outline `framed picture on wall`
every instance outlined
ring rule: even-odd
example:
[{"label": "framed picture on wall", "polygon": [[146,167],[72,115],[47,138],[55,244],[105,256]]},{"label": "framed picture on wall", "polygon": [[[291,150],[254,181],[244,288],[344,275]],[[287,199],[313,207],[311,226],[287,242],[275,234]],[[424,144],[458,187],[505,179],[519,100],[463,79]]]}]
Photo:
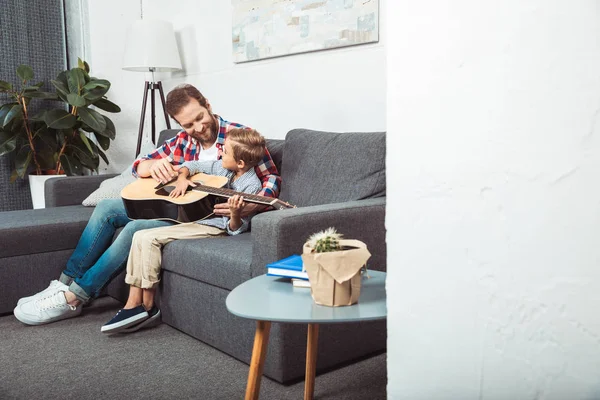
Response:
[{"label": "framed picture on wall", "polygon": [[233,9],[232,22],[232,42],[234,62],[238,63],[299,53],[377,42],[379,38],[379,0],[232,0]]}]

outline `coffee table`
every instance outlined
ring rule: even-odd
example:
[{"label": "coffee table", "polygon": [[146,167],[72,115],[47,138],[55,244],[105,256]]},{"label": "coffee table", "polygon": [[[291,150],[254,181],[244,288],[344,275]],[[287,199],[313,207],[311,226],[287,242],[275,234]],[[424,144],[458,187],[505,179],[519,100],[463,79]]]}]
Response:
[{"label": "coffee table", "polygon": [[313,399],[316,366],[319,323],[343,323],[385,319],[387,315],[385,287],[386,272],[368,270],[369,279],[363,274],[359,302],[353,306],[333,307],[317,305],[313,300],[309,289],[296,287],[287,279],[263,275],[254,278],[236,287],[228,296],[226,300],[227,309],[234,315],[257,321],[252,355],[246,391],[245,400],[258,399],[262,374],[267,351],[271,322],[298,323],[308,323],[305,387],[304,399]]}]

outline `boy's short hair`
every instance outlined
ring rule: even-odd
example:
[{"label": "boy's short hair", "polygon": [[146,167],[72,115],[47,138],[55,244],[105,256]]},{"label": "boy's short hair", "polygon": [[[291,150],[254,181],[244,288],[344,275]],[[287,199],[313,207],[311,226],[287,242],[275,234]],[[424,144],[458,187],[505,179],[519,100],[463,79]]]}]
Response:
[{"label": "boy's short hair", "polygon": [[259,164],[265,155],[266,149],[266,142],[264,137],[254,129],[247,129],[235,128],[228,131],[226,137],[230,141],[233,152],[233,156],[235,160],[243,160],[248,166],[253,167]]}]

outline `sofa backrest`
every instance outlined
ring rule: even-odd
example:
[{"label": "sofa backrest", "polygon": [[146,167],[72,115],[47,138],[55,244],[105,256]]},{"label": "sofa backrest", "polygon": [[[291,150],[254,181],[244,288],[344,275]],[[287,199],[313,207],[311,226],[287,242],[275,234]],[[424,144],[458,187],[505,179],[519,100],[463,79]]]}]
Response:
[{"label": "sofa backrest", "polygon": [[162,145],[165,141],[173,137],[179,132],[182,130],[180,129],[165,129],[160,132],[156,145],[158,147]]},{"label": "sofa backrest", "polygon": [[386,190],[385,163],[386,145],[385,132],[347,133],[336,133],[316,131],[304,129],[294,129],[287,134],[284,144],[283,164],[281,169],[282,183],[281,198],[297,206],[307,206],[340,202],[385,196]]},{"label": "sofa backrest", "polygon": [[[281,173],[284,140],[272,139],[266,139],[267,149],[268,149],[275,164],[279,172]],[[157,147],[162,145],[165,141],[175,136],[178,132],[182,131],[179,129],[166,129],[161,131],[157,143],[156,141]]]}]

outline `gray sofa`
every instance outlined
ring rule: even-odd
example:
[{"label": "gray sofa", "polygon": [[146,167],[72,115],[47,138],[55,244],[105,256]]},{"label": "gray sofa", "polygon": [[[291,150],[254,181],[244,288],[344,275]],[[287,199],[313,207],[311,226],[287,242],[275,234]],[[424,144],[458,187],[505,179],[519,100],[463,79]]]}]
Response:
[{"label": "gray sofa", "polygon": [[[251,232],[236,236],[212,239],[176,241],[169,244],[163,249],[163,273],[157,299],[163,313],[164,322],[246,363],[250,361],[255,328],[255,322],[234,316],[227,311],[224,301],[231,290],[246,280],[265,273],[267,263],[301,252],[302,245],[308,236],[317,231],[333,226],[348,237],[364,241],[372,254],[368,268],[386,271],[385,218],[385,133],[330,133],[298,129],[289,132],[284,140],[268,140],[267,145],[283,179],[280,198],[299,207],[295,209],[265,212],[253,217]],[[109,176],[56,178],[48,180],[45,189],[47,209],[0,212],[0,281],[3,287],[0,293],[0,313],[11,312],[19,298],[45,288],[50,280],[58,277],[75,246],[93,210],[80,205],[81,201]],[[386,323],[381,321],[356,324],[334,324],[321,326],[317,370],[321,371],[384,350],[386,345]],[[288,382],[304,377],[306,325],[272,324],[267,358],[264,369],[265,375],[280,382]],[[106,289],[106,294],[123,301],[128,290],[122,273]],[[161,132],[160,141],[172,136],[177,130]]]}]

